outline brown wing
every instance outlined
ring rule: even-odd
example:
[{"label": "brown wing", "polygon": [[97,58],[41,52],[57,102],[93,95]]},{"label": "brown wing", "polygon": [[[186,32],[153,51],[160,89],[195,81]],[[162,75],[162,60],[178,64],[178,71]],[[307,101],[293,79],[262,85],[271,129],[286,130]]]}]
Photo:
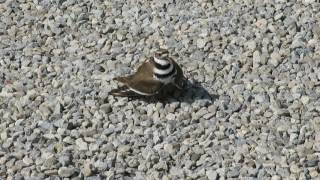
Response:
[{"label": "brown wing", "polygon": [[149,96],[157,94],[161,88],[162,88],[164,84],[158,81],[150,79],[146,80],[142,79],[144,80],[134,81],[129,82],[128,87],[133,91],[139,94]]},{"label": "brown wing", "polygon": [[114,79],[124,84],[125,85],[129,85],[130,82],[139,80],[140,79],[150,80],[153,79],[153,64],[149,61],[151,60],[146,60],[138,67],[137,71],[133,74],[128,76],[118,77]]},{"label": "brown wing", "polygon": [[138,78],[149,79],[153,79],[153,70],[154,66],[152,62],[152,58],[151,58],[149,59],[148,59],[141,64],[138,68],[136,73],[134,74],[135,78],[140,77]]},{"label": "brown wing", "polygon": [[127,83],[128,85],[129,80],[130,82],[133,77],[133,75],[128,75],[130,76],[121,77],[117,77],[113,79],[116,80],[126,85]]},{"label": "brown wing", "polygon": [[147,59],[149,60],[144,61],[138,68],[135,74],[129,76],[123,77],[119,77],[115,79],[127,86],[129,90],[141,95],[149,96],[157,94],[162,87],[163,83],[153,79],[153,68],[154,66],[151,59]]}]

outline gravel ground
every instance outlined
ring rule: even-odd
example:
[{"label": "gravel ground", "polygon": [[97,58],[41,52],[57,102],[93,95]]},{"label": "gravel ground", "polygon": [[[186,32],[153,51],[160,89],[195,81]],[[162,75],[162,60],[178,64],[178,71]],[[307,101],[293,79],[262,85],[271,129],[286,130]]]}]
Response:
[{"label": "gravel ground", "polygon": [[[222,0],[211,2],[205,0],[191,1],[160,0],[154,1],[120,0],[116,1],[72,0],[0,0],[0,175],[0,179],[86,179],[90,180],[107,179],[225,179],[308,179],[320,177],[320,37],[320,3],[313,0],[302,0],[295,2],[282,0],[246,1],[227,2]],[[108,92],[119,85],[111,79],[116,76],[131,73],[135,67],[160,46],[168,48],[172,55],[183,68],[187,77],[197,85],[187,90],[183,96],[170,98],[168,103],[149,102],[109,96]]]}]

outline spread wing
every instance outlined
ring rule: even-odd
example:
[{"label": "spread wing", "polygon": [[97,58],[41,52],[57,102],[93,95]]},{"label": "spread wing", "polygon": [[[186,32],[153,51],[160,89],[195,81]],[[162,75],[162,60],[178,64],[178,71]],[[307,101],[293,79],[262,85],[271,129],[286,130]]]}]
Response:
[{"label": "spread wing", "polygon": [[110,93],[111,94],[114,96],[129,97],[137,97],[142,96],[138,94],[133,91],[131,91],[127,86],[123,86],[121,87],[120,87],[116,89],[111,90]]},{"label": "spread wing", "polygon": [[151,96],[157,94],[163,86],[164,84],[159,81],[154,79],[153,76],[153,64],[149,61],[151,60],[146,60],[139,66],[135,74],[124,77],[119,77],[114,80],[116,80],[124,84],[126,88],[121,88],[114,90],[111,92],[113,95],[122,96],[132,96],[132,94],[147,96]]},{"label": "spread wing", "polygon": [[135,81],[139,81],[139,79],[152,80],[153,78],[153,64],[148,60],[146,60],[140,65],[135,73],[131,75],[127,76],[119,77],[113,79],[116,80],[120,82],[125,85],[128,85],[130,82]]},{"label": "spread wing", "polygon": [[131,82],[130,82],[124,86],[121,87],[117,89],[112,90],[110,93],[115,96],[124,96],[128,97],[145,96],[152,96],[158,94],[161,89],[162,89],[163,85],[163,84],[157,81],[151,80],[141,80],[143,81]]},{"label": "spread wing", "polygon": [[164,84],[158,81],[154,80],[141,80],[139,81],[132,81],[132,82],[128,84],[129,89],[137,93],[142,95],[149,96],[157,94],[163,86]]}]

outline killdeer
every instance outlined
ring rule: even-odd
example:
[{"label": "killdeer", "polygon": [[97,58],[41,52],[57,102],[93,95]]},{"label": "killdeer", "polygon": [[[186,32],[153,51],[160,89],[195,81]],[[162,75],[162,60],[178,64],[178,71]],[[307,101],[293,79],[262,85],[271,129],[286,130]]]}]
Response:
[{"label": "killdeer", "polygon": [[186,78],[184,77],[183,72],[181,68],[173,59],[169,57],[169,52],[165,49],[158,49],[154,54],[154,56],[146,60],[140,65],[135,73],[131,75],[123,77],[118,77],[114,79],[125,85],[117,89],[112,90],[110,93],[115,96],[124,96],[128,97],[145,96],[152,96],[160,94],[160,92],[165,92],[170,87],[175,87],[181,90],[184,86],[186,82]]}]

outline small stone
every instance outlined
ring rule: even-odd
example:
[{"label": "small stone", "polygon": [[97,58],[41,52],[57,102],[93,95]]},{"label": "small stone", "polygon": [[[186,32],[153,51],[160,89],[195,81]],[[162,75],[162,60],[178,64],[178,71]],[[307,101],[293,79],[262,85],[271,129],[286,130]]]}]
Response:
[{"label": "small stone", "polygon": [[166,151],[170,154],[174,154],[175,152],[174,148],[172,144],[164,144],[164,147],[163,147],[165,151]]},{"label": "small stone", "polygon": [[161,161],[159,162],[153,167],[157,170],[167,170],[168,168],[168,166],[166,162],[165,161]]},{"label": "small stone", "polygon": [[265,19],[260,19],[258,20],[257,20],[255,24],[258,28],[263,29],[265,29],[267,25],[267,20]]},{"label": "small stone", "polygon": [[2,141],[8,140],[7,139],[8,137],[6,129],[5,131],[4,129],[2,133],[1,131],[0,138]]},{"label": "small stone", "polygon": [[195,62],[192,62],[186,65],[187,69],[187,71],[193,71],[197,69],[199,65],[199,64]]},{"label": "small stone", "polygon": [[32,164],[33,162],[34,161],[30,158],[26,156],[23,158],[23,162],[28,166]]},{"label": "small stone", "polygon": [[106,104],[104,104],[100,106],[100,109],[106,113],[108,113],[112,112],[112,109],[110,104],[108,103]]},{"label": "small stone", "polygon": [[271,180],[281,180],[281,176],[277,175],[273,175],[271,178]]},{"label": "small stone", "polygon": [[210,180],[214,180],[218,179],[218,175],[216,171],[212,170],[207,170],[209,171],[206,171],[207,178]]},{"label": "small stone", "polygon": [[84,142],[82,138],[78,138],[77,140],[76,138],[76,142],[75,140],[77,147],[78,145],[78,147],[80,151],[84,151],[88,150],[88,146],[86,142]]},{"label": "small stone", "polygon": [[103,47],[106,43],[107,38],[102,38],[98,40],[97,45],[98,50],[99,49],[103,48]]},{"label": "small stone", "polygon": [[261,146],[257,146],[255,149],[258,153],[263,154],[267,154],[268,152],[268,151],[267,147]]},{"label": "small stone", "polygon": [[114,133],[115,129],[114,127],[109,127],[111,128],[106,128],[103,132],[103,134],[107,136],[113,133]]},{"label": "small stone", "polygon": [[306,105],[309,103],[309,99],[311,99],[307,96],[302,96],[301,99],[300,99],[303,104]]},{"label": "small stone", "polygon": [[170,121],[174,120],[175,119],[175,115],[173,113],[169,113],[166,117],[167,120]]},{"label": "small stone", "polygon": [[53,134],[44,134],[43,137],[47,139],[55,139],[55,135]]},{"label": "small stone", "polygon": [[269,97],[265,94],[257,94],[255,97],[256,101],[262,104],[263,103],[268,103],[269,101]]},{"label": "small stone", "polygon": [[197,40],[197,47],[200,48],[204,48],[207,42],[205,39],[200,38],[198,39]]},{"label": "small stone", "polygon": [[274,33],[275,31],[276,33],[276,29],[275,26],[271,25],[273,24],[268,24],[268,30],[269,30]]},{"label": "small stone", "polygon": [[253,68],[258,68],[261,62],[260,52],[257,50],[255,52],[254,50],[253,57]]},{"label": "small stone", "polygon": [[281,60],[281,55],[279,53],[275,52],[273,52],[270,56],[271,60],[270,58],[270,63],[274,66],[278,66]]},{"label": "small stone", "polygon": [[107,171],[103,173],[105,174],[103,175],[105,175],[107,180],[110,180],[115,179],[115,172],[113,171]]},{"label": "small stone", "polygon": [[246,44],[249,50],[253,50],[252,51],[256,49],[256,42],[253,40],[246,43]]},{"label": "small stone", "polygon": [[207,114],[206,114],[202,117],[207,120],[208,120],[212,118],[215,114],[213,113],[209,113]]},{"label": "small stone", "polygon": [[53,88],[57,88],[61,86],[63,84],[62,81],[58,80],[54,80],[56,79],[52,80],[52,84]]},{"label": "small stone", "polygon": [[296,133],[292,133],[291,132],[289,141],[291,142],[295,142],[299,137],[300,136]]},{"label": "small stone", "polygon": [[180,177],[184,174],[184,170],[181,168],[176,167],[172,167],[171,169],[170,167],[170,173],[172,176],[176,176]]},{"label": "small stone", "polygon": [[310,159],[312,160],[308,160],[306,164],[308,168],[309,167],[314,167],[318,165],[319,161],[318,159]]},{"label": "small stone", "polygon": [[198,119],[204,116],[204,115],[208,114],[208,112],[207,108],[203,108],[199,110],[195,113],[195,117],[193,118]]},{"label": "small stone", "polygon": [[126,32],[124,31],[120,31],[116,33],[116,36],[119,41],[124,41],[126,38]]},{"label": "small stone", "polygon": [[75,172],[75,169],[72,167],[61,167],[60,169],[59,167],[58,174],[59,176],[64,177],[68,177],[72,176]]},{"label": "small stone", "polygon": [[114,149],[115,149],[113,144],[111,143],[106,143],[108,144],[103,144],[100,149],[102,152],[106,152],[106,153],[114,151]]},{"label": "small stone", "polygon": [[53,114],[58,115],[60,115],[62,112],[63,107],[62,106],[60,103],[57,103],[54,109]]},{"label": "small stone", "polygon": [[131,148],[131,147],[127,145],[123,145],[119,147],[118,148],[118,153],[123,154],[128,152]]},{"label": "small stone", "polygon": [[[287,167],[280,167],[276,169],[277,174],[283,177],[288,177],[290,175],[289,168]],[[285,166],[287,166],[286,164]]]},{"label": "small stone", "polygon": [[62,163],[62,166],[66,166],[70,164],[71,160],[71,158],[69,154],[67,154],[59,156],[58,160],[61,165]]},{"label": "small stone", "polygon": [[316,132],[315,135],[315,142],[313,146],[313,149],[316,151],[320,152],[320,132]]},{"label": "small stone", "polygon": [[235,168],[227,172],[227,177],[230,178],[234,178],[238,177],[240,173],[238,169]]},{"label": "small stone", "polygon": [[90,163],[84,163],[83,168],[82,167],[81,171],[85,177],[90,176],[92,174],[91,165]]},{"label": "small stone", "polygon": [[74,142],[74,140],[69,136],[68,136],[64,138],[63,141],[64,142],[69,144],[73,144]]},{"label": "small stone", "polygon": [[50,108],[44,103],[39,106],[39,110],[41,114],[44,119],[47,119],[52,112]]},{"label": "small stone", "polygon": [[275,18],[273,19],[278,20],[283,17],[283,13],[282,12],[277,14],[273,17]]},{"label": "small stone", "polygon": [[217,106],[213,105],[210,105],[208,108],[208,112],[215,114],[217,110]]},{"label": "small stone", "polygon": [[311,178],[315,178],[319,177],[319,174],[317,170],[315,169],[311,169],[313,170],[309,170],[309,174]]},{"label": "small stone", "polygon": [[219,168],[216,170],[216,174],[217,172],[220,177],[225,177],[226,173],[226,168],[222,167],[223,168]]},{"label": "small stone", "polygon": [[316,0],[303,0],[303,2],[302,0],[303,4],[308,5],[316,2],[314,1]]},{"label": "small stone", "polygon": [[89,150],[92,151],[97,151],[99,149],[99,145],[94,143],[90,143],[92,144],[89,144]]},{"label": "small stone", "polygon": [[243,161],[244,157],[241,153],[236,153],[234,156],[234,160],[238,163],[242,161]]},{"label": "small stone", "polygon": [[201,156],[201,155],[196,153],[192,153],[190,158],[192,162],[193,161],[195,162],[198,161]]},{"label": "small stone", "polygon": [[131,158],[127,163],[129,167],[134,168],[139,166],[139,161],[135,158]]},{"label": "small stone", "polygon": [[49,168],[53,166],[57,163],[57,160],[54,155],[49,155],[49,152],[47,155],[43,155],[45,158],[45,160],[43,164],[46,168]]},{"label": "small stone", "polygon": [[64,134],[66,130],[62,128],[58,128],[57,131],[58,135],[63,135]]},{"label": "small stone", "polygon": [[296,164],[292,164],[290,167],[290,171],[293,173],[296,173],[297,174],[301,172],[301,170]]}]

